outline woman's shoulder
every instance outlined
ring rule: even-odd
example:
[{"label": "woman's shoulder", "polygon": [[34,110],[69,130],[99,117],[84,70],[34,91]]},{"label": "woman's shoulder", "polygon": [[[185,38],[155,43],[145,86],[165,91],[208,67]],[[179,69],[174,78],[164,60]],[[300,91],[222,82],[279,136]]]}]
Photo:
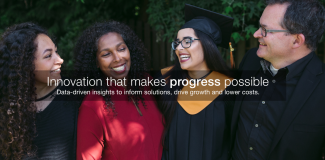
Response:
[{"label": "woman's shoulder", "polygon": [[80,107],[80,110],[85,109],[98,110],[102,109],[105,104],[105,100],[104,100],[103,96],[96,94],[95,93],[91,91],[90,94],[86,95],[84,98]]}]

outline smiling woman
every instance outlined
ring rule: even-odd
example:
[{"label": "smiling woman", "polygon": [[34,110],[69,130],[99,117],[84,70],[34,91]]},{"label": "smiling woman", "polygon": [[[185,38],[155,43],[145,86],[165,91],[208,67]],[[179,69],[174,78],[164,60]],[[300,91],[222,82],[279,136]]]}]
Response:
[{"label": "smiling woman", "polygon": [[130,52],[123,39],[121,35],[115,32],[109,32],[101,37],[98,42],[97,63],[97,67],[102,71],[105,76],[114,78],[115,79],[120,79],[127,76],[129,70],[131,65]]},{"label": "smiling woman", "polygon": [[[34,57],[35,55],[35,62],[34,60],[35,68],[35,72],[34,70],[35,78],[35,84],[36,88],[39,88],[43,93],[38,95],[38,98],[43,97],[49,91],[42,89],[47,87],[48,86],[43,84],[46,84],[48,78],[53,79],[61,79],[60,70],[63,59],[61,59],[57,52],[57,48],[50,38],[47,35],[43,34],[39,34],[35,40],[36,45],[37,43],[37,47]],[[51,87],[53,88],[49,88],[49,90],[53,90],[55,88]]]},{"label": "smiling woman", "polygon": [[[174,42],[172,44],[172,48],[175,52],[174,56],[176,60],[174,66],[167,71],[162,71],[163,77],[168,83],[162,90],[170,90],[174,95],[162,95],[160,98],[161,102],[159,107],[165,118],[164,151],[163,150],[162,160],[177,160],[181,159],[194,160],[210,160],[212,159],[225,160],[229,159],[228,151],[230,150],[230,128],[231,106],[227,105],[225,101],[229,99],[223,92],[226,86],[222,85],[202,87],[199,82],[204,81],[219,81],[223,82],[228,79],[232,79],[232,74],[229,68],[223,60],[217,46],[228,47],[230,37],[232,22],[232,18],[200,8],[186,4],[185,9],[185,14],[186,22],[178,32]],[[195,82],[193,84],[189,84],[180,83],[176,86],[171,84],[176,81],[180,82],[185,81]],[[212,91],[218,91],[213,94]]]},{"label": "smiling woman", "polygon": [[[80,78],[87,77],[94,79],[102,78],[105,81],[112,82],[126,79],[127,83],[103,83],[103,86],[86,87],[90,90],[95,90],[91,94],[86,96],[80,108],[78,123],[77,150],[77,159],[98,159],[109,160],[113,159],[126,160],[160,160],[162,152],[161,137],[163,131],[162,116],[159,111],[152,95],[140,94],[144,91],[150,91],[150,86],[131,85],[132,80],[152,79],[147,73],[147,66],[146,61],[147,53],[142,42],[129,27],[121,23],[114,21],[103,23],[97,23],[91,27],[85,30],[79,39],[75,48],[75,68],[76,72]],[[100,91],[111,91],[112,94],[105,94],[103,95],[93,94]]]},{"label": "smiling woman", "polygon": [[60,88],[60,86],[47,86],[47,78],[56,79],[61,79],[60,72],[61,65],[63,61],[57,53],[57,48],[45,30],[38,26],[32,23],[22,23],[8,28],[4,33],[0,42],[0,75],[1,79],[0,84],[0,118],[0,148],[2,157],[6,159],[75,159],[76,129],[76,121],[78,109],[80,103],[71,101],[67,102],[65,97],[54,95],[55,90]]}]

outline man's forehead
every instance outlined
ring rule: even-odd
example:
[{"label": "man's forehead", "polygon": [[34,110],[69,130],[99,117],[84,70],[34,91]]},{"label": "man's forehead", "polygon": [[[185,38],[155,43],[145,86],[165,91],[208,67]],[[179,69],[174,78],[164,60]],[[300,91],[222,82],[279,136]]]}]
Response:
[{"label": "man's forehead", "polygon": [[264,10],[262,15],[260,19],[260,24],[265,27],[275,27],[280,26],[281,28],[281,23],[283,19],[285,13],[288,5],[286,4],[274,4],[272,5],[268,5]]}]

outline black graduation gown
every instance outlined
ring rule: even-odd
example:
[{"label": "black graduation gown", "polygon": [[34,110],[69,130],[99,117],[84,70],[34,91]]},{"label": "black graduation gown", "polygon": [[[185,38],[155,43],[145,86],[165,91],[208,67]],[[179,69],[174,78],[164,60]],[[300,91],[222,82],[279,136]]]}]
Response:
[{"label": "black graduation gown", "polygon": [[194,115],[191,115],[186,112],[178,102],[177,107],[172,121],[165,140],[165,148],[163,152],[162,160],[227,160],[230,146],[230,122],[232,107],[228,105],[224,102],[225,96],[220,95],[208,105],[208,106],[198,113]]}]

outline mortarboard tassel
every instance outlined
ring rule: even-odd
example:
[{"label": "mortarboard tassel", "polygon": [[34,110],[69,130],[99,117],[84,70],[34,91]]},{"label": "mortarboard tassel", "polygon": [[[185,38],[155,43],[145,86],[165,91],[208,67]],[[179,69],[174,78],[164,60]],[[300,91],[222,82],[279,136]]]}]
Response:
[{"label": "mortarboard tassel", "polygon": [[233,53],[232,52],[234,51],[234,47],[233,49],[230,41],[229,43],[230,51],[230,62],[232,70],[234,68],[235,68],[234,58],[233,57]]}]

